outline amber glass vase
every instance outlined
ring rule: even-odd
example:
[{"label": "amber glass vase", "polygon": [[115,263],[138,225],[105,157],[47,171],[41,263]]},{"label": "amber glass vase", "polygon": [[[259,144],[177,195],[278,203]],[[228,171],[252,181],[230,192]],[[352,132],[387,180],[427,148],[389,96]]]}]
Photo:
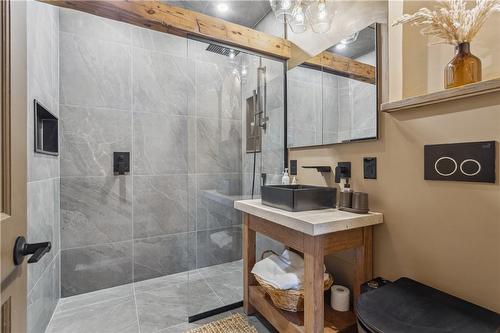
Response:
[{"label": "amber glass vase", "polygon": [[481,60],[470,52],[470,44],[468,42],[459,44],[455,48],[455,57],[446,65],[444,76],[445,84],[445,88],[451,88],[461,86],[463,85],[481,81],[482,77],[482,69]]}]

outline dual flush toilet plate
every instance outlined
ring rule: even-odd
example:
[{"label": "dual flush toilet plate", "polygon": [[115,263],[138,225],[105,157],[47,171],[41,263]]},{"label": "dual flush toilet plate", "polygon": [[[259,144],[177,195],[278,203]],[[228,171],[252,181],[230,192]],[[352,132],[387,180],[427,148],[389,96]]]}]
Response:
[{"label": "dual flush toilet plate", "polygon": [[430,180],[464,181],[473,182],[482,182],[495,183],[496,159],[496,141],[487,141],[483,142],[475,142],[450,144],[424,145],[424,180]]}]

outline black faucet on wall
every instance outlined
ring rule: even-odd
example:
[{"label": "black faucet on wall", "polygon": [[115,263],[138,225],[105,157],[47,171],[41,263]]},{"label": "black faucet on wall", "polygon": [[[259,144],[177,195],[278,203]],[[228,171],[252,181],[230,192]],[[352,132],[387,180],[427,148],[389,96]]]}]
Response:
[{"label": "black faucet on wall", "polygon": [[130,153],[128,152],[114,152],[113,155],[113,171],[115,175],[123,175],[126,173],[130,172]]}]

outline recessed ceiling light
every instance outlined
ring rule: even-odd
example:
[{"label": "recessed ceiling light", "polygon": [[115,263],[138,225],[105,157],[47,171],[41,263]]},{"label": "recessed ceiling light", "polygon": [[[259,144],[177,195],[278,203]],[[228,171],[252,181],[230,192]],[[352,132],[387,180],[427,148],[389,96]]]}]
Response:
[{"label": "recessed ceiling light", "polygon": [[229,6],[225,3],[219,3],[217,6],[217,10],[222,13],[227,12],[229,8]]}]

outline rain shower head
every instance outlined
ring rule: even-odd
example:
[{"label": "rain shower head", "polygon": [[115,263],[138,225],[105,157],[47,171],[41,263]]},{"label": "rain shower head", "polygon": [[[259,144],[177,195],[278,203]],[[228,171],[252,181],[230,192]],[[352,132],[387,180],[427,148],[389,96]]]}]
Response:
[{"label": "rain shower head", "polygon": [[206,50],[211,52],[223,55],[228,57],[233,58],[239,54],[241,52],[227,47],[226,47],[215,44],[209,44],[209,45]]}]

